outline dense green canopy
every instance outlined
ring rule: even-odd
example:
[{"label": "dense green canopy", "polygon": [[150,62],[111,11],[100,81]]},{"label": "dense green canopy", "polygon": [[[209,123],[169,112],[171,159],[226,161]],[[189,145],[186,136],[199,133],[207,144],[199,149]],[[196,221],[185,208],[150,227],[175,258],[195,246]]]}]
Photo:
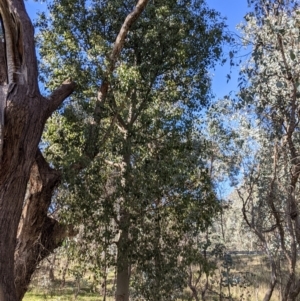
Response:
[{"label": "dense green canopy", "polygon": [[[63,171],[64,179],[57,195],[57,205],[68,222],[82,225],[82,236],[81,247],[87,261],[97,258],[100,266],[117,264],[120,275],[125,266],[129,265],[148,275],[146,279],[135,282],[138,294],[146,296],[148,300],[166,300],[176,285],[179,293],[185,282],[184,265],[178,262],[178,258],[193,248],[192,239],[199,231],[205,229],[219,208],[206,166],[206,143],[195,120],[201,121],[201,115],[210,102],[210,79],[208,71],[221,56],[221,44],[226,38],[223,32],[224,24],[215,11],[209,9],[203,1],[183,1],[166,0],[149,2],[145,10],[128,33],[119,57],[115,62],[111,50],[121,26],[135,4],[135,1],[54,1],[49,4],[50,18],[42,15],[39,21],[41,31],[39,35],[40,53],[43,58],[41,65],[47,87],[52,87],[57,80],[70,76],[77,82],[78,88],[71,98],[49,122],[44,136],[45,152],[52,163]],[[156,288],[156,296],[149,294],[152,287],[145,285],[151,281]],[[102,90],[107,82],[108,89],[104,99]],[[173,277],[180,277],[179,284],[174,285]],[[175,269],[182,269],[181,273],[174,273]]]}]

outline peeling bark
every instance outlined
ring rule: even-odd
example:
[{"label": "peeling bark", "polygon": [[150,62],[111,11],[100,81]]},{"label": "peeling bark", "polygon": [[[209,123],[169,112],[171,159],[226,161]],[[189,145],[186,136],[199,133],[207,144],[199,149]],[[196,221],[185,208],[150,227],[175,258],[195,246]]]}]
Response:
[{"label": "peeling bark", "polygon": [[68,227],[61,225],[54,219],[47,216],[47,212],[50,205],[53,191],[60,180],[60,173],[49,167],[39,150],[31,170],[29,185],[23,208],[21,219],[19,225],[17,239],[17,245],[15,253],[15,279],[17,295],[17,299],[21,300],[26,292],[32,275],[40,261],[53,252],[63,241],[66,237],[75,233],[69,231]]}]

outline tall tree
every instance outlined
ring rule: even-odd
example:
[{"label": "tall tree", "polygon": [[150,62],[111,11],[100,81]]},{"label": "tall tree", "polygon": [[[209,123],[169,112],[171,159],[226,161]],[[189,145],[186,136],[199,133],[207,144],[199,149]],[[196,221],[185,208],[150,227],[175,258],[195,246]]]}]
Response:
[{"label": "tall tree", "polygon": [[245,17],[246,23],[242,26],[244,43],[253,47],[253,51],[250,59],[242,70],[242,74],[245,81],[241,83],[240,104],[249,115],[248,126],[256,130],[256,145],[251,147],[254,154],[245,174],[243,189],[240,193],[243,204],[243,215],[248,225],[257,236],[263,248],[267,252],[272,270],[269,289],[266,293],[264,300],[270,300],[274,288],[278,281],[278,266],[276,266],[276,255],[279,250],[284,254],[287,264],[287,279],[283,284],[282,300],[295,300],[300,291],[300,282],[296,270],[296,266],[298,259],[300,238],[299,195],[299,89],[300,72],[299,67],[299,29],[300,15],[297,1],[251,1],[254,6],[254,11]]},{"label": "tall tree", "polygon": [[[47,204],[49,196],[58,180],[58,175],[47,165],[38,149],[40,139],[46,121],[51,114],[74,89],[74,83],[67,81],[46,98],[41,95],[38,86],[38,76],[32,24],[25,10],[23,1],[12,1],[0,0],[0,31],[1,35],[0,50],[1,63],[0,84],[1,135],[0,140],[0,166],[1,170],[0,183],[0,300],[18,300],[15,284],[14,270],[15,266],[14,252],[16,248],[17,233],[29,180],[35,176],[39,177],[38,182],[31,187],[31,196],[40,202],[40,209],[35,211],[38,215],[39,221],[29,211],[27,217],[35,229],[40,233],[51,224],[43,207]],[[21,232],[25,235],[31,230],[24,228]],[[21,251],[17,256],[18,260],[23,255]],[[50,236],[53,229],[48,228]]]},{"label": "tall tree", "polygon": [[[135,266],[138,275],[147,275],[147,281],[138,281],[138,292],[149,300],[169,300],[174,293],[174,276],[179,281],[177,291],[182,286],[184,273],[180,271],[177,258],[184,253],[183,240],[184,234],[204,228],[211,218],[210,211],[215,213],[218,207],[202,157],[206,143],[198,137],[193,120],[208,104],[210,82],[206,71],[220,55],[220,43],[224,40],[223,25],[215,11],[209,10],[203,1],[185,1],[165,0],[158,3],[151,2],[128,36],[117,64],[112,64],[109,58],[109,47],[116,30],[134,1],[126,1],[121,5],[119,1],[86,2],[75,0],[71,2],[53,1],[50,6],[52,18],[47,21],[43,15],[41,21],[42,30],[40,38],[44,58],[43,65],[50,88],[54,80],[70,72],[81,79],[80,93],[72,95],[72,101],[63,108],[60,114],[54,115],[48,125],[45,136],[46,152],[54,165],[63,167],[65,187],[59,191],[60,206],[67,208],[67,214],[73,222],[84,224],[86,242],[91,246],[116,243],[117,256],[114,260],[110,254],[111,263],[117,266],[117,277],[116,300],[129,300],[129,283],[131,266]],[[94,91],[100,81],[101,87],[98,96]],[[85,247],[95,255],[95,250]]]}]

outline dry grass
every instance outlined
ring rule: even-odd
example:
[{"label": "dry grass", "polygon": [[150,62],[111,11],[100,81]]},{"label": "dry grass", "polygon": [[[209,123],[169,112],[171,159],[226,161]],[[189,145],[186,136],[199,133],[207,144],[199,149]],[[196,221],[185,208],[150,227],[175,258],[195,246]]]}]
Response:
[{"label": "dry grass", "polygon": [[[248,255],[238,256],[232,256],[233,260],[233,264],[229,272],[232,279],[242,279],[242,281],[229,287],[232,300],[237,301],[259,301],[263,299],[268,289],[268,285],[270,280],[270,268],[268,262],[265,257],[260,255],[252,256]],[[281,299],[280,284],[286,282],[285,275],[286,275],[285,262],[281,261],[281,273],[278,277],[278,283],[273,292],[271,301],[280,301]],[[220,300],[219,296],[220,292],[220,284],[221,273],[223,268],[219,268],[213,277],[217,285],[213,286],[215,294],[211,293],[208,301]],[[222,287],[221,292],[228,297],[229,293],[228,287]],[[297,301],[300,301],[300,296],[298,296]],[[216,287],[218,287],[219,291],[216,291]],[[298,270],[300,276],[300,267]],[[230,297],[225,299],[230,300]]]},{"label": "dry grass", "polygon": [[[82,301],[103,301],[101,284],[93,285],[91,274],[87,274],[81,280],[78,287],[78,282],[72,274],[67,275],[65,286],[61,288],[61,276],[57,269],[55,273],[57,279],[53,282],[49,282],[47,265],[40,269],[39,273],[36,274],[29,291],[25,296],[24,301],[36,301],[40,300],[59,301],[79,300]],[[229,286],[231,301],[258,301],[262,300],[267,290],[270,277],[269,265],[263,256],[251,256],[245,255],[241,256],[233,255],[233,262],[229,272],[231,279],[238,279],[236,284]],[[223,300],[230,300],[228,287],[220,286],[220,281],[224,268],[221,264],[215,272],[210,278],[210,286],[207,295],[207,301],[220,301],[220,294],[224,296]],[[108,278],[108,293],[105,301],[113,301],[113,281],[114,275],[112,271]],[[280,301],[280,282],[275,289],[271,301]],[[188,298],[191,294],[189,289],[185,289],[187,299],[182,299],[179,301],[184,301],[193,300]],[[282,262],[282,277],[281,281],[285,283],[284,275],[286,274],[284,268],[284,262]],[[199,296],[201,295],[199,288]],[[296,300],[300,301],[300,297]]]}]

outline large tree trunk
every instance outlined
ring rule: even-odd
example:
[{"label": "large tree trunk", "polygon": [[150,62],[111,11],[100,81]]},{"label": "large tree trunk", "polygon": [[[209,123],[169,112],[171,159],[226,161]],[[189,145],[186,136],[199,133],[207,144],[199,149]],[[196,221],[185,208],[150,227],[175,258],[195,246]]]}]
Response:
[{"label": "large tree trunk", "polygon": [[[46,120],[58,106],[74,89],[74,84],[67,82],[63,85],[48,98],[44,98],[39,91],[37,79],[37,65],[35,52],[33,27],[25,10],[23,0],[0,0],[0,8],[1,30],[5,34],[0,47],[5,50],[5,56],[1,53],[0,61],[5,62],[5,67],[0,69],[0,108],[1,112],[0,161],[0,301],[17,301],[21,295],[16,291],[15,282],[15,261],[14,257],[18,227],[21,216],[28,183],[31,171],[39,164],[35,161],[39,158],[38,146]],[[45,213],[42,219],[38,216],[31,216],[26,225],[30,225],[38,231],[45,228],[49,222],[45,217],[48,207],[44,205],[41,211]],[[53,182],[49,181],[47,192],[50,196],[54,187]],[[24,248],[17,253],[17,263],[19,254],[25,255]],[[20,248],[23,245],[21,231],[20,229]],[[23,269],[23,275],[29,272]],[[40,223],[37,227],[34,222]],[[20,272],[18,266],[16,271]]]},{"label": "large tree trunk", "polygon": [[49,167],[48,163],[44,159],[39,150],[36,156],[36,160],[31,169],[30,178],[17,235],[17,245],[15,253],[15,281],[18,301],[22,299],[28,288],[31,277],[39,263],[59,246],[67,236],[72,236],[76,233],[70,231],[66,226],[61,225],[54,219],[47,216],[47,212],[51,202],[52,192],[60,180],[60,176],[58,172]]},{"label": "large tree trunk", "polygon": [[[28,92],[25,86],[16,84],[14,88],[14,92],[8,99],[8,105],[6,111],[6,119],[4,131],[4,139],[3,158],[1,163],[0,186],[0,269],[0,289],[5,296],[3,300],[16,300],[14,285],[14,254],[16,243],[16,238],[18,226],[22,210],[24,198],[29,177],[31,166],[33,164],[40,136],[42,131],[40,115],[41,111],[39,107],[40,100],[37,96],[32,99],[25,99]],[[36,110],[30,116],[29,111],[33,111],[30,106],[36,106]]]}]

